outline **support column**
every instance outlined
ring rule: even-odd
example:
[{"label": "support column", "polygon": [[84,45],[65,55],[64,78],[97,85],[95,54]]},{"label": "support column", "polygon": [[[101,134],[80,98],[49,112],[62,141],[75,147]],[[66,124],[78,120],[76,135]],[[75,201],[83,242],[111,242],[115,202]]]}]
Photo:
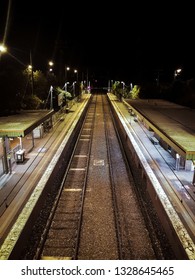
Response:
[{"label": "support column", "polygon": [[195,187],[195,166],[194,168],[194,171],[192,183]]},{"label": "support column", "polygon": [[3,143],[3,149],[4,161],[5,173],[8,174],[9,170],[7,158],[7,154],[6,141],[6,136],[4,136],[2,137]]}]

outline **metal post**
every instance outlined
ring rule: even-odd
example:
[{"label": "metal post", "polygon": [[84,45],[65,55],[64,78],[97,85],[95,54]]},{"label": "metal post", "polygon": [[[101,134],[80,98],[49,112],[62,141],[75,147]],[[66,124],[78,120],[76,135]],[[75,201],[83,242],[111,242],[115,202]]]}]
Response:
[{"label": "metal post", "polygon": [[20,149],[23,149],[22,137],[20,135],[19,139],[20,143]]},{"label": "metal post", "polygon": [[32,130],[32,148],[34,148],[34,134]]},{"label": "metal post", "polygon": [[32,95],[34,95],[34,83],[33,70],[32,57],[31,50],[30,52],[30,58],[31,72],[31,78],[32,82],[31,80]]},{"label": "metal post", "polygon": [[50,86],[50,92],[49,90],[50,94],[50,109],[53,109],[53,86]]},{"label": "metal post", "polygon": [[5,171],[6,175],[9,171],[7,159],[7,155],[6,144],[6,136],[4,136],[2,137],[3,143],[3,149],[4,159]]},{"label": "metal post", "polygon": [[179,170],[180,168],[180,156],[177,152],[176,157],[176,170]]},{"label": "metal post", "polygon": [[194,171],[192,183],[195,187],[195,165],[194,167]]},{"label": "metal post", "polygon": [[12,169],[11,158],[10,155],[8,159],[9,165],[9,174],[12,174]]}]

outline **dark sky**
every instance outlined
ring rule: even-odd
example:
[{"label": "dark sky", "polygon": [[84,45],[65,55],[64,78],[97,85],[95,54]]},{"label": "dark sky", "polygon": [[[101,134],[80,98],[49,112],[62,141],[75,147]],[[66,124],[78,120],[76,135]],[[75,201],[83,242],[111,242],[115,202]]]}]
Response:
[{"label": "dark sky", "polygon": [[[147,77],[158,71],[167,72],[171,72],[178,67],[182,67],[190,78],[194,75],[195,59],[195,54],[194,31],[195,23],[192,6],[185,8],[185,4],[170,7],[170,3],[163,1],[162,4],[158,1],[156,3],[147,1],[147,5],[142,3],[123,1],[112,2],[98,1],[75,1],[15,0],[10,1],[6,0],[0,0],[0,42],[4,39],[10,53],[22,61],[28,63],[30,49],[33,56],[33,63],[37,69],[44,69],[50,59],[53,59],[56,65],[69,65],[79,70],[80,72],[87,71],[96,75],[109,77],[109,79],[121,79],[130,81],[136,79],[141,75]],[[8,18],[8,10],[10,2],[10,12]]]}]

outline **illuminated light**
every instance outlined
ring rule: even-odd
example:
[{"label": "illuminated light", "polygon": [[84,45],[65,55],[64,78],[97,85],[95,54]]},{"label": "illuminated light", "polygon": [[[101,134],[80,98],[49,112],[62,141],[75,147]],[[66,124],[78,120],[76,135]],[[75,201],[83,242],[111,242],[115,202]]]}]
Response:
[{"label": "illuminated light", "polygon": [[183,69],[179,68],[175,70],[174,73],[174,77],[176,77],[181,74],[182,70]]},{"label": "illuminated light", "polygon": [[55,64],[51,61],[49,61],[49,65],[52,66]]},{"label": "illuminated light", "polygon": [[7,50],[7,49],[4,45],[0,45],[0,53],[6,52]]},{"label": "illuminated light", "polygon": [[181,68],[179,69],[177,69],[176,72],[177,73],[179,74],[182,70]]}]

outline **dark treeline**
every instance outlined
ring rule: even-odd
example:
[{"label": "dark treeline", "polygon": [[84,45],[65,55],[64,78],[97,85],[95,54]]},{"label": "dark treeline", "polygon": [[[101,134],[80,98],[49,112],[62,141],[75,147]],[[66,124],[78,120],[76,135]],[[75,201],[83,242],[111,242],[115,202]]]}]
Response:
[{"label": "dark treeline", "polygon": [[[64,81],[56,76],[54,73],[49,71],[44,73],[40,70],[31,70],[23,65],[19,66],[16,64],[8,62],[7,60],[1,59],[0,62],[0,94],[1,98],[0,105],[0,116],[14,114],[23,109],[46,109],[50,108],[50,100],[48,97],[51,85],[54,89],[53,95],[53,105],[55,110],[59,110],[57,93],[55,89],[57,87],[63,88]],[[163,99],[195,109],[195,82],[194,78],[190,79],[184,79],[181,75],[171,81],[164,81],[145,79],[139,80],[139,87],[140,89],[138,97],[144,99]],[[80,93],[80,83],[78,80],[74,89],[75,90],[74,94],[77,95]],[[73,80],[67,85],[67,91],[71,92],[72,90],[71,85]],[[93,86],[94,77],[92,77],[91,87],[95,86],[95,82]]]},{"label": "dark treeline", "polygon": [[139,98],[148,99],[164,99],[168,101],[176,103],[190,108],[195,109],[195,80],[193,79],[192,79],[184,81],[182,80],[175,80],[170,83],[165,83],[157,85],[155,84],[149,83],[145,83],[140,86]]},{"label": "dark treeline", "polygon": [[[18,66],[18,63],[8,63],[6,59],[5,62],[2,58],[0,61],[0,95],[1,99],[0,104],[0,116],[8,115],[17,113],[21,110],[38,109],[50,109],[51,105],[50,96],[50,91],[51,85],[53,88],[52,99],[52,105],[54,110],[59,110],[58,101],[58,96],[59,92],[55,89],[58,87],[63,88],[63,83],[59,81],[57,77],[54,73],[49,71],[44,73],[40,70],[32,70],[25,66]],[[80,89],[78,83],[75,83],[74,94],[78,95]],[[72,82],[71,80],[67,87],[67,91],[71,93],[73,91],[71,86]]]}]

